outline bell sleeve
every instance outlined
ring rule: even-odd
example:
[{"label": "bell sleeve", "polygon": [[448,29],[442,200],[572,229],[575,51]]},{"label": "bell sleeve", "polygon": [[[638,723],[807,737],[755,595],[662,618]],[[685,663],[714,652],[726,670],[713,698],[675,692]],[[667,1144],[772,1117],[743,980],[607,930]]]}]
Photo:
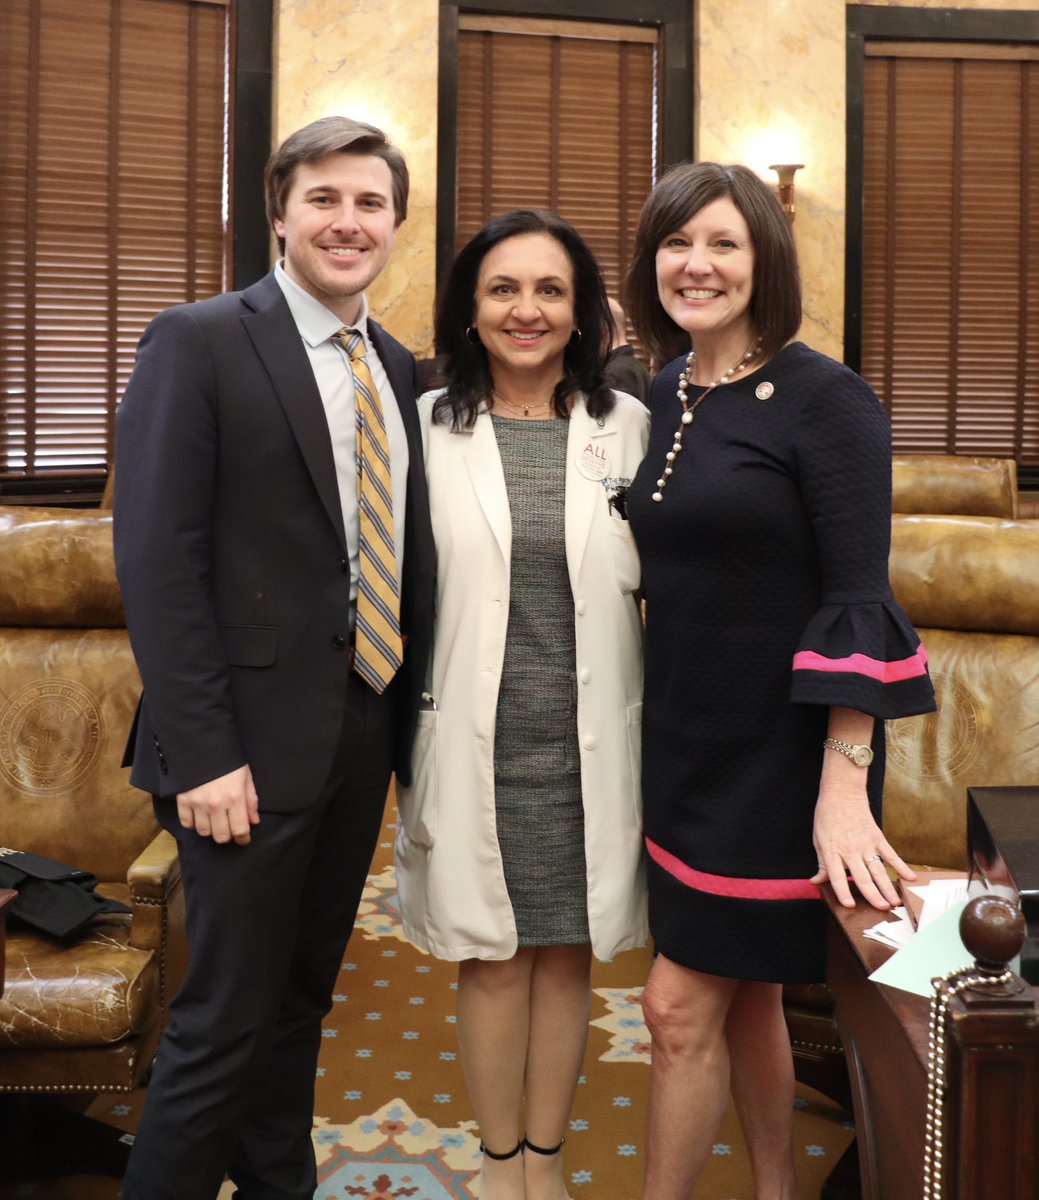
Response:
[{"label": "bell sleeve", "polygon": [[934,711],[936,705],[923,644],[891,591],[888,568],[891,534],[891,459],[890,428],[884,409],[868,385],[850,370],[834,362],[832,379],[810,395],[799,416],[795,439],[800,489],[817,544],[822,602],[805,627],[792,662],[791,700],[795,703],[853,708],[883,720]]}]

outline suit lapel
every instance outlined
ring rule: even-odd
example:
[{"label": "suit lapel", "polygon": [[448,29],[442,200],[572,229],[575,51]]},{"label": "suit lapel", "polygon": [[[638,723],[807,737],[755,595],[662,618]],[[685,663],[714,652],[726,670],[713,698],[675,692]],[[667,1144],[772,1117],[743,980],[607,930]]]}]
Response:
[{"label": "suit lapel", "polygon": [[368,322],[368,335],[385,370],[398,405],[405,417],[410,446],[412,434],[420,433],[414,403],[417,385],[413,355],[386,333],[379,324],[369,317]]},{"label": "suit lapel", "polygon": [[424,455],[420,423],[416,404],[417,382],[414,356],[384,331],[380,325],[369,317],[368,333],[389,380],[404,426],[408,445],[409,459],[405,505],[405,584],[413,567],[430,568],[432,537],[429,522],[428,488],[424,467]]},{"label": "suit lapel", "polygon": [[243,292],[243,300],[255,310],[242,318],[243,324],[269,376],[318,493],[321,503],[333,524],[345,552],[347,547],[334,460],[325,411],[301,337],[275,278],[271,274]]},{"label": "suit lapel", "polygon": [[404,426],[408,445],[409,461],[407,484],[406,509],[409,515],[415,506],[421,503],[427,503],[421,432],[416,404],[417,381],[414,356],[382,330],[381,326],[369,317],[368,334],[386,373]]}]

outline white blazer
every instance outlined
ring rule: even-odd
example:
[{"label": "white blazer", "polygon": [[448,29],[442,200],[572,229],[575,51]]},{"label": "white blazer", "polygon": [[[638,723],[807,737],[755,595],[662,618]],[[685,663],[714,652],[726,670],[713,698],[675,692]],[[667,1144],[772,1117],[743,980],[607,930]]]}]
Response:
[{"label": "white blazer", "polygon": [[[426,705],[420,712],[413,761],[413,787],[398,789],[400,819],[396,839],[397,884],[404,928],[411,941],[442,959],[508,959],[517,952],[517,933],[497,840],[494,791],[494,733],[509,611],[511,522],[506,486],[490,415],[481,412],[472,430],[457,432],[430,419],[436,392],[419,398],[437,563],[435,634]],[[584,809],[589,923],[593,951],[601,960],[645,942],[647,931],[641,812],[642,624],[637,599],[641,568],[629,525],[608,503],[611,493],[629,484],[647,448],[649,413],[628,394],[616,393],[616,406],[606,418],[591,419],[581,398],[575,404],[569,421],[565,486],[565,551],[573,594],[578,688],[577,724]]]}]

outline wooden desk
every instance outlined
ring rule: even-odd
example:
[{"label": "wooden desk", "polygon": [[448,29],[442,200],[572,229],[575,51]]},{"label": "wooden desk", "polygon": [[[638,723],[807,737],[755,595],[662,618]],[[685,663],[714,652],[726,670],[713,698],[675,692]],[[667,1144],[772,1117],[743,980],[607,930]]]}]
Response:
[{"label": "wooden desk", "polygon": [[[834,996],[836,1018],[848,1062],[858,1136],[863,1200],[920,1200],[923,1193],[924,1134],[927,1107],[928,999],[869,981],[868,976],[893,952],[861,935],[881,917],[862,902],[854,910],[842,909],[830,893],[828,926],[829,984]],[[950,1010],[944,1157],[946,1166],[944,1200],[1039,1200],[1039,1019],[1036,1015],[1037,991],[1022,984],[1020,993],[1003,1002],[961,1005],[958,999]]]}]

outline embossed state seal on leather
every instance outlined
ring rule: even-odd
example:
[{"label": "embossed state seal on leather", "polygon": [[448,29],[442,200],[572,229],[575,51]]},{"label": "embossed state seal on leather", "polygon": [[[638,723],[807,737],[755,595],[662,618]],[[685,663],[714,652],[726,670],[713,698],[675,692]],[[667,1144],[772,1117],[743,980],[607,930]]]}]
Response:
[{"label": "embossed state seal on leather", "polygon": [[939,713],[930,717],[895,720],[887,723],[887,748],[890,765],[907,777],[922,780],[955,777],[971,764],[978,754],[982,743],[982,729],[987,723],[984,709],[977,697],[967,686],[950,673],[932,669],[932,677],[939,705]]},{"label": "embossed state seal on leather", "polygon": [[0,711],[0,772],[19,790],[43,793],[56,792],[73,786],[92,770],[100,752],[104,727],[101,711],[92,694],[77,682],[59,678],[32,682],[15,692]]}]

